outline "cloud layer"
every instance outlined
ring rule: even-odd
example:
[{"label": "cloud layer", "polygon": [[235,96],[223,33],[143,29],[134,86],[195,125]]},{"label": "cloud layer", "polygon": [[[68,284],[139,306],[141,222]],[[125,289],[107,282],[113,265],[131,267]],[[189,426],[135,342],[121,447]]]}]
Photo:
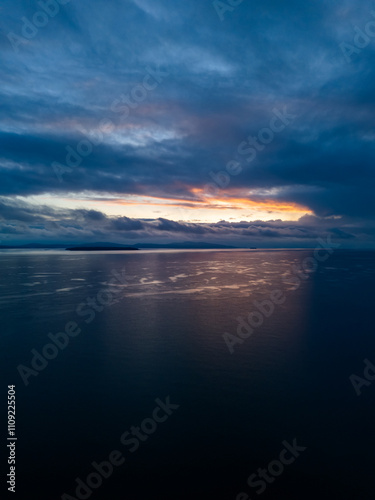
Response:
[{"label": "cloud layer", "polygon": [[202,241],[219,244],[224,242],[231,245],[243,247],[314,247],[318,238],[330,238],[345,247],[356,248],[364,244],[371,247],[374,228],[371,224],[367,226],[363,225],[359,228],[357,224],[349,221],[305,216],[294,222],[280,220],[228,222],[224,220],[214,223],[190,223],[159,218],[150,220],[134,219],[126,217],[109,217],[100,211],[80,209],[73,210],[65,209],[54,209],[48,206],[39,206],[5,198],[0,200],[0,231],[3,239],[0,244],[18,244],[35,242],[48,243],[63,243],[67,244],[87,242],[109,241],[126,244],[145,243],[162,243],[194,241]]}]

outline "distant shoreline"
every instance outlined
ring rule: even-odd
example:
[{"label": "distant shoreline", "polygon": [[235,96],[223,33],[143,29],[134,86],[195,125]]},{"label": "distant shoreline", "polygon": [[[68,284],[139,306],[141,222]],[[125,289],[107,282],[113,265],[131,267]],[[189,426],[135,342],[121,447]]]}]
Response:
[{"label": "distant shoreline", "polygon": [[94,247],[74,247],[66,248],[66,250],[71,251],[135,251],[139,250],[138,248],[134,247],[98,247],[92,246]]}]

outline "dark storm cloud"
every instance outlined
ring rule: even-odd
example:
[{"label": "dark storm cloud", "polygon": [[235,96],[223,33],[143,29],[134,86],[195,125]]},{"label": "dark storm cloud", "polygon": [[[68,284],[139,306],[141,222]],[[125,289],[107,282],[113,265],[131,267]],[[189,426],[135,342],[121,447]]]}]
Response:
[{"label": "dark storm cloud", "polygon": [[[236,189],[251,193],[254,200],[267,190],[267,199],[297,203],[310,209],[319,217],[341,216],[343,220],[360,227],[365,241],[375,216],[374,144],[373,119],[375,108],[375,37],[347,61],[340,47],[342,41],[352,45],[357,27],[363,29],[373,18],[374,2],[334,1],[301,2],[296,0],[252,2],[246,0],[232,11],[228,10],[221,21],[211,1],[138,0],[128,1],[80,0],[59,4],[58,13],[14,50],[9,35],[24,36],[25,16],[30,22],[41,7],[38,2],[4,0],[1,5],[0,46],[3,67],[0,76],[0,195],[9,196],[49,193],[66,196],[70,193],[90,192],[116,195],[139,194],[186,200],[192,199],[191,187],[202,188],[212,180],[210,173],[222,171],[230,160],[240,161],[243,172],[230,178],[228,189],[219,189],[218,196]],[[281,110],[285,108],[297,117],[249,162],[238,151],[239,144],[269,125],[274,108]],[[97,136],[102,119],[111,120],[115,129],[103,134],[103,140],[60,182],[51,166],[54,161],[66,166],[67,146],[75,150],[86,134],[92,139]],[[180,227],[179,223],[162,219],[149,225],[125,218],[107,221],[112,230],[148,231],[152,230],[200,233],[201,226]],[[138,103],[132,98],[128,116],[124,115],[124,100],[144,78],[151,69],[168,75]],[[267,237],[304,238],[303,229],[258,227],[254,231]],[[28,223],[34,212],[19,206],[19,220]],[[249,227],[235,229],[251,232]]]}]

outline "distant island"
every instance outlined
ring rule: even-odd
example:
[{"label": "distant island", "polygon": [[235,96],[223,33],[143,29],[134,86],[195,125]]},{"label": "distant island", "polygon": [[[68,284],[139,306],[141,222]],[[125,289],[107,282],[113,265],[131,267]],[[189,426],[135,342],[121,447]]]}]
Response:
[{"label": "distant island", "polygon": [[138,243],[135,245],[141,249],[182,249],[180,250],[187,249],[191,250],[200,249],[214,250],[227,249],[237,249],[238,247],[215,243],[202,242],[188,241],[183,242],[165,243],[164,244],[158,243]]},{"label": "distant island", "polygon": [[80,247],[72,247],[66,248],[66,250],[71,251],[135,251],[139,250],[138,248],[134,247],[123,247],[115,246],[117,247],[105,246],[82,246]]}]

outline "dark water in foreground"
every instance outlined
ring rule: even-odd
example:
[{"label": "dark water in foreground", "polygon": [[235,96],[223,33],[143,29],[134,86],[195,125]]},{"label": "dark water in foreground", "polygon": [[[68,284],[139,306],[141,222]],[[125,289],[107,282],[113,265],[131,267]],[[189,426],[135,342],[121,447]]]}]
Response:
[{"label": "dark water in foreground", "polygon": [[[358,397],[348,377],[352,374],[363,375],[365,357],[375,364],[374,309],[375,252],[337,250],[296,288],[290,265],[302,263],[311,251],[198,252],[82,253],[37,252],[0,254],[1,274],[0,282],[1,342],[4,402],[8,384],[16,384],[17,406],[17,493],[12,498],[54,500],[67,493],[73,498],[85,498],[85,491],[76,492],[76,478],[86,479],[94,470],[91,463],[107,461],[110,453],[117,449],[126,460],[98,489],[93,489],[92,499],[119,500],[163,500],[248,499],[304,500],[308,499],[373,500],[375,496],[375,381],[363,387]],[[31,368],[32,348],[40,352],[50,340],[47,335],[64,331],[68,322],[76,322],[80,331],[37,376],[30,374],[26,388],[16,368],[21,364]],[[281,290],[285,301],[274,306],[274,311],[250,337],[235,345],[232,355],[222,337],[225,332],[236,335],[237,319],[257,310],[253,302],[268,300],[273,290]],[[298,446],[307,448],[281,472],[277,463],[286,441],[291,444],[296,438]],[[179,405],[166,420],[156,425],[151,421],[157,398],[165,402],[168,395],[172,404]],[[276,473],[268,481],[247,485],[248,477],[269,466]],[[121,435],[142,424],[141,437],[121,444]],[[95,297],[92,305],[77,306]],[[104,293],[112,279],[111,295]],[[286,460],[294,457],[287,451]]]}]

